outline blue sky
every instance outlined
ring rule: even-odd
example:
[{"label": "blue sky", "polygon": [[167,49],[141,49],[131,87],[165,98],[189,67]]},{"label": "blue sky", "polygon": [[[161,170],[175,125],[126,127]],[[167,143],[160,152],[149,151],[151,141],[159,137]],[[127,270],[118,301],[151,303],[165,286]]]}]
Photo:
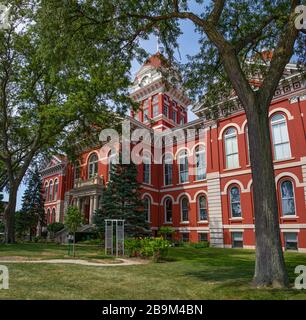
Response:
[{"label": "blue sky", "polygon": [[[178,40],[180,48],[180,55],[176,52],[176,57],[179,62],[183,63],[187,61],[186,56],[189,55],[197,54],[199,47],[197,34],[194,31],[194,26],[192,22],[185,20],[180,22],[181,28],[183,33]],[[157,39],[155,36],[151,36],[149,40],[142,41],[142,46],[148,53],[152,54],[156,53],[157,49]],[[21,208],[22,196],[25,190],[25,186],[23,183],[18,190],[17,209],[18,210]],[[133,76],[141,66],[135,60],[132,65],[131,72]],[[196,12],[199,6],[199,5],[194,3],[190,5],[190,9]],[[188,114],[189,121],[195,119],[196,117],[190,110]],[[5,192],[4,196],[4,200],[8,200],[8,196]]]}]

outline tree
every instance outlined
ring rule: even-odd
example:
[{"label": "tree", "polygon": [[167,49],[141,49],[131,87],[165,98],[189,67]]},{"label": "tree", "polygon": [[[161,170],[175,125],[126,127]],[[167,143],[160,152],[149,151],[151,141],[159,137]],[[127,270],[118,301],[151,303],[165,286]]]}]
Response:
[{"label": "tree", "polygon": [[[181,20],[191,21],[195,26],[195,33],[199,38],[200,48],[198,54],[192,57],[184,69],[186,82],[193,96],[200,101],[204,98],[208,107],[215,105],[220,97],[229,96],[234,91],[246,113],[248,124],[248,130],[253,182],[256,240],[256,259],[254,281],[255,286],[268,286],[281,287],[289,285],[281,246],[277,200],[272,158],[268,116],[269,105],[287,64],[294,52],[305,58],[301,53],[306,49],[303,45],[305,38],[303,30],[298,30],[295,25],[297,15],[294,10],[302,2],[297,0],[286,1],[232,0],[196,1],[197,5],[186,0],[118,1],[74,1],[49,4],[49,18],[59,9],[64,19],[57,21],[63,33],[70,34],[74,31],[75,39],[82,49],[85,43],[90,47],[107,44],[115,59],[119,57],[124,60],[132,56],[143,57],[139,39],[148,39],[149,34],[158,33],[170,60],[174,60],[174,50],[178,48],[177,40],[181,32]],[[267,61],[259,54],[265,46],[274,51],[271,61]],[[257,71],[261,74],[260,84],[255,91],[250,77]],[[258,59],[249,61],[257,55]]]},{"label": "tree", "polygon": [[[23,196],[22,200],[22,204],[21,213],[23,216],[23,220],[28,227],[31,239],[33,229],[36,229],[36,234],[41,234],[41,230],[46,224],[45,214],[44,207],[44,201],[42,180],[37,166],[35,166],[29,173],[27,177],[28,184]],[[27,219],[29,220],[27,224]]]},{"label": "tree", "polygon": [[[71,136],[74,131],[90,127],[93,121],[101,125],[108,123],[111,116],[109,110],[116,104],[117,110],[121,110],[127,99],[124,89],[128,83],[121,67],[120,61],[110,61],[99,47],[92,51],[91,62],[87,59],[86,64],[81,62],[84,56],[89,57],[87,50],[76,59],[73,45],[59,53],[56,44],[44,40],[44,34],[48,34],[48,30],[40,16],[40,1],[25,0],[2,1],[4,5],[10,6],[10,24],[8,29],[0,28],[0,188],[7,187],[9,195],[9,202],[4,212],[5,230],[5,243],[11,243],[15,242],[15,214],[17,191],[29,167],[37,155],[61,149],[67,136]],[[117,79],[110,71],[116,71]]]},{"label": "tree", "polygon": [[101,202],[101,209],[99,209],[95,212],[94,221],[100,231],[103,230],[105,219],[125,219],[125,231],[129,237],[138,237],[147,235],[150,233],[148,224],[145,220],[145,216],[139,190],[140,185],[137,180],[137,167],[134,163],[128,164],[121,164],[120,162],[116,164],[112,164],[110,175],[110,180],[106,187]]},{"label": "tree", "polygon": [[68,207],[65,219],[65,226],[68,228],[69,232],[73,234],[73,255],[75,258],[75,235],[78,229],[81,225],[83,221],[83,217],[81,212],[78,209],[78,208],[70,206],[71,207]]},{"label": "tree", "polygon": [[31,241],[32,240],[33,230],[37,227],[38,219],[37,215],[30,211],[30,212],[17,211],[15,214],[15,230],[18,236],[20,237],[24,237],[28,234]]}]

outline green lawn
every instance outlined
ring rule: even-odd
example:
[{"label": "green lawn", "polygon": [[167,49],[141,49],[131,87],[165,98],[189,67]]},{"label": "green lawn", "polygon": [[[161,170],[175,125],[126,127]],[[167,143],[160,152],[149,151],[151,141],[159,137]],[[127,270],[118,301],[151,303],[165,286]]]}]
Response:
[{"label": "green lawn", "polygon": [[[71,265],[24,264],[4,263],[9,267],[10,277],[10,290],[0,290],[0,299],[306,299],[306,290],[287,289],[287,290],[257,289],[250,287],[254,266],[254,251],[233,249],[216,249],[212,248],[200,249],[186,248],[171,248],[168,261],[161,263],[152,263],[134,266],[94,267]],[[65,256],[66,248],[59,245],[28,245],[0,245],[0,256],[8,256],[47,257],[57,258]],[[286,262],[292,283],[295,277],[294,271],[295,265],[306,264],[306,254],[286,253]],[[97,247],[79,246],[78,251],[82,257],[95,256],[103,258],[103,251]]]}]

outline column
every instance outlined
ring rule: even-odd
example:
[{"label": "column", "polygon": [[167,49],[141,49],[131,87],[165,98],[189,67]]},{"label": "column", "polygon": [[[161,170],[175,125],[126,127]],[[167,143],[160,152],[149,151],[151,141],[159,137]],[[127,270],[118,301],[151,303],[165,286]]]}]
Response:
[{"label": "column", "polygon": [[98,196],[96,195],[94,195],[94,210],[95,212],[98,208]]},{"label": "column", "polygon": [[94,200],[93,196],[90,196],[90,200],[89,213],[89,222],[91,225],[93,216],[94,208]]},{"label": "column", "polygon": [[79,210],[81,210],[80,203],[80,198],[78,197],[76,201],[76,205]]}]

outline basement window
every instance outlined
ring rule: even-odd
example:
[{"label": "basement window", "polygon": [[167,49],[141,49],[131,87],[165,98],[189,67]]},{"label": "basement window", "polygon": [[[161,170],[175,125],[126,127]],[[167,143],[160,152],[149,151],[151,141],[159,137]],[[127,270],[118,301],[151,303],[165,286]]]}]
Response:
[{"label": "basement window", "polygon": [[243,248],[243,233],[241,232],[233,232],[231,233],[232,241],[232,248]]},{"label": "basement window", "polygon": [[284,234],[285,244],[285,249],[288,250],[298,250],[298,246],[297,233],[286,233]]}]

